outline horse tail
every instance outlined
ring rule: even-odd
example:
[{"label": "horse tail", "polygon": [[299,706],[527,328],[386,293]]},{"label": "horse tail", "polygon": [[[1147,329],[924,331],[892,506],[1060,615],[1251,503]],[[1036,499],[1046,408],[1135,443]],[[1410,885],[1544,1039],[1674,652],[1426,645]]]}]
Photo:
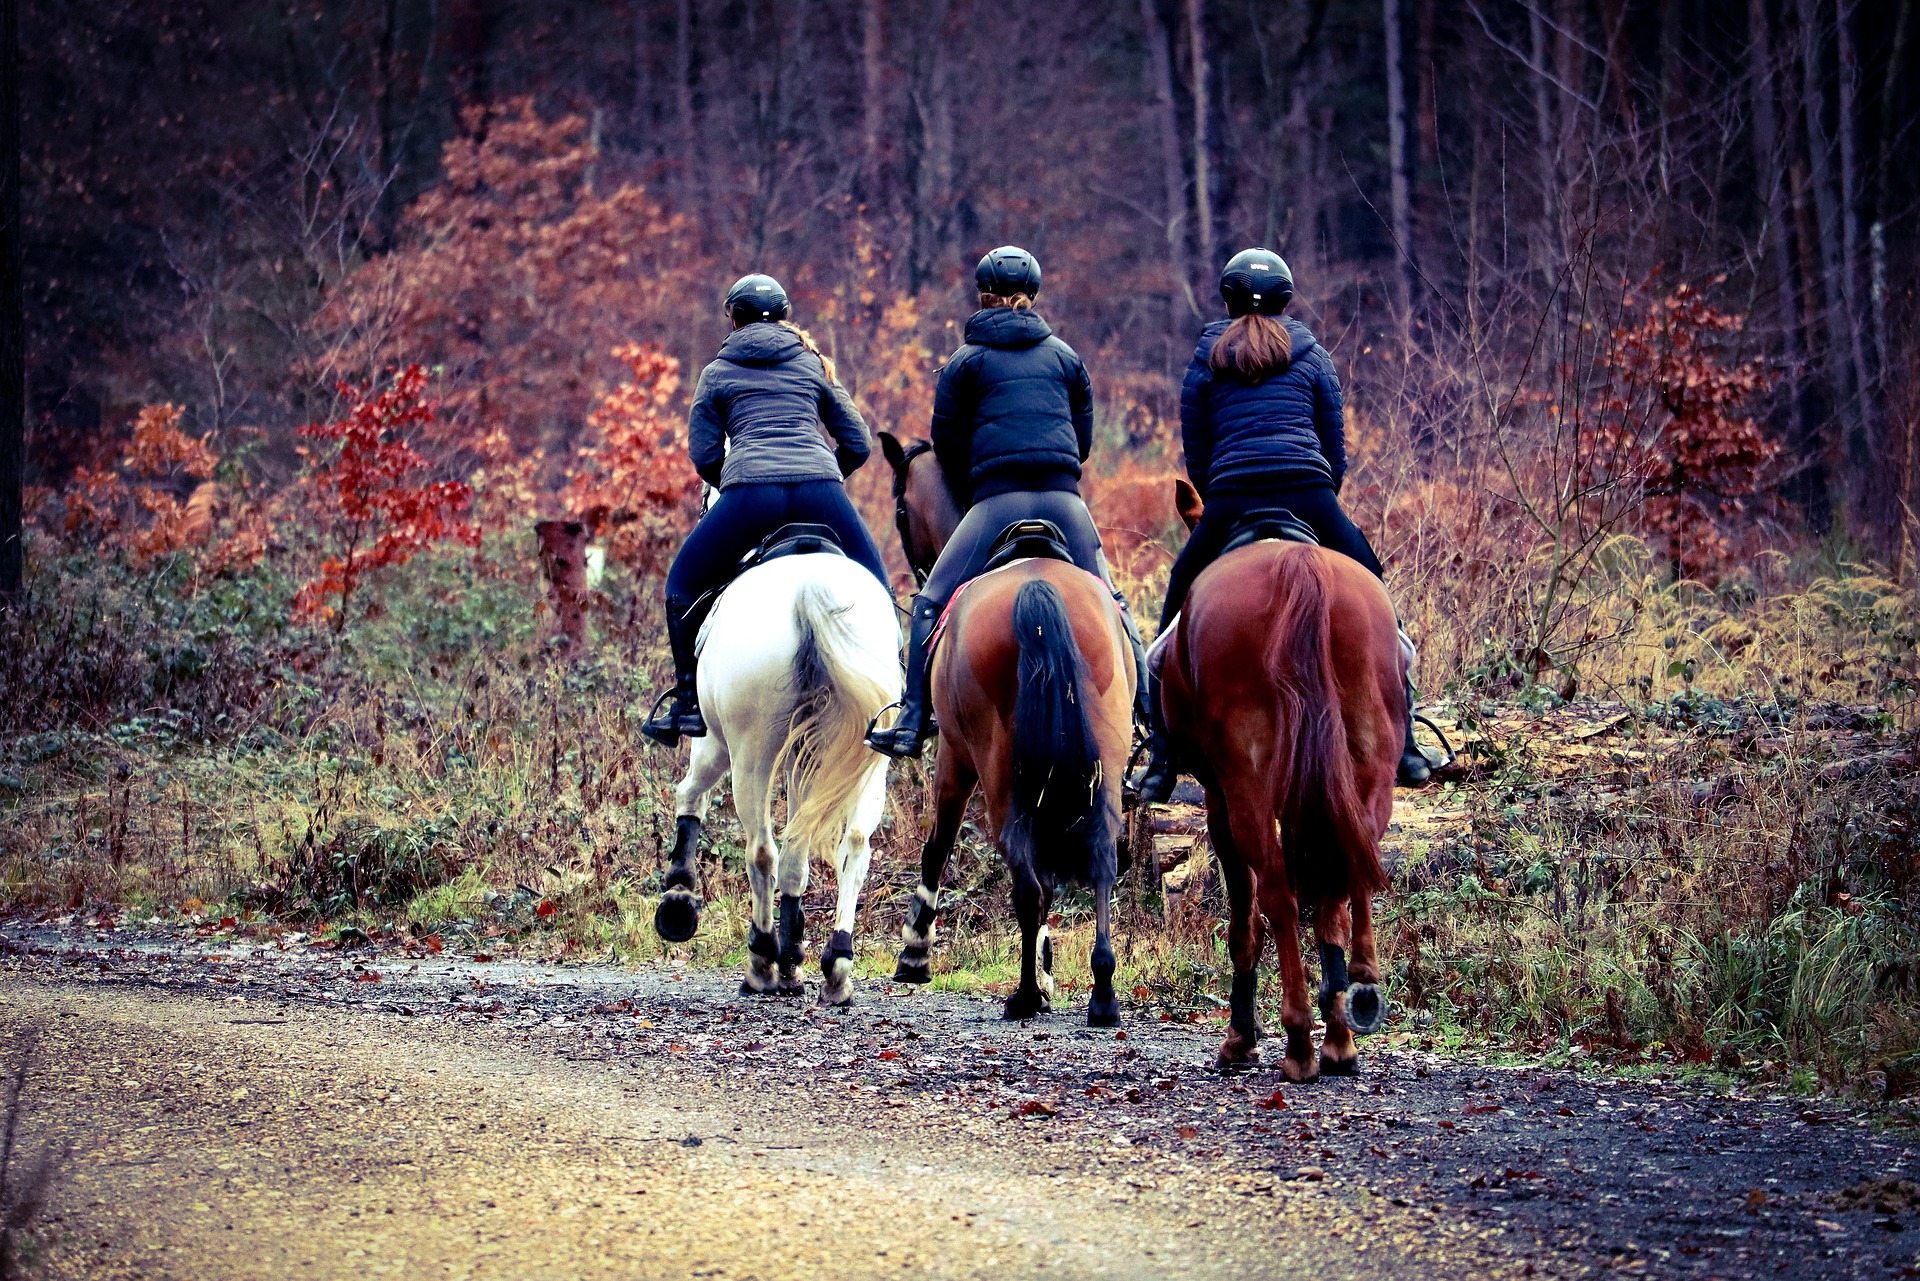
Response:
[{"label": "horse tail", "polygon": [[1327,572],[1322,555],[1290,550],[1274,558],[1275,623],[1264,661],[1279,700],[1275,806],[1288,873],[1300,897],[1309,904],[1342,901],[1354,894],[1385,891],[1388,882],[1357,785],[1332,654]]},{"label": "horse tail", "polygon": [[1097,885],[1111,884],[1115,873],[1114,817],[1104,795],[1100,747],[1087,709],[1087,674],[1062,594],[1052,582],[1035,577],[1018,589],[1012,609],[1012,625],[1018,645],[1017,692],[1012,721],[1012,795],[1007,824],[1007,852],[1057,879]]},{"label": "horse tail", "polygon": [[893,698],[881,680],[861,668],[862,649],[847,618],[852,606],[837,599],[831,587],[815,579],[801,584],[794,599],[794,616],[799,639],[792,666],[793,706],[785,739],[774,761],[773,777],[788,771],[788,816],[781,839],[811,854],[831,856],[844,840],[865,783],[878,759],[863,744],[868,725]]}]

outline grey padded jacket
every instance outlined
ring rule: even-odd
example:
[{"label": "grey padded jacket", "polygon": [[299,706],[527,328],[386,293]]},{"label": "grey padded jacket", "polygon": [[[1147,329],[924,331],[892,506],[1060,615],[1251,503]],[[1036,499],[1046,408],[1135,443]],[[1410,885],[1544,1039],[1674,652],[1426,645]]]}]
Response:
[{"label": "grey padded jacket", "polygon": [[[689,454],[702,479],[720,489],[743,483],[789,483],[843,478],[862,466],[872,452],[867,426],[844,388],[828,375],[822,362],[793,330],[777,323],[755,322],[732,332],[697,380],[689,422]],[[829,452],[823,422],[836,446]]]}]

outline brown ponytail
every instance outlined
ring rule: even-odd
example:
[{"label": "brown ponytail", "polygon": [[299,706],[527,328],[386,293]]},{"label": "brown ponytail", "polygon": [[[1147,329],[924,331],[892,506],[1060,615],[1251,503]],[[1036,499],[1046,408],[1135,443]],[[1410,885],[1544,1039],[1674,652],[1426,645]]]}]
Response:
[{"label": "brown ponytail", "polygon": [[1001,295],[982,291],[979,295],[979,304],[982,309],[1005,307],[1017,310],[1027,310],[1032,308],[1035,299],[1031,296],[1023,293]]},{"label": "brown ponytail", "polygon": [[788,320],[782,320],[777,323],[796,334],[807,349],[819,359],[830,382],[838,382],[836,367],[832,359],[824,353],[808,331]]},{"label": "brown ponytail", "polygon": [[1214,372],[1233,376],[1244,382],[1257,384],[1269,377],[1286,372],[1292,359],[1290,335],[1279,318],[1258,313],[1247,313],[1234,320],[1211,348],[1208,364]]}]

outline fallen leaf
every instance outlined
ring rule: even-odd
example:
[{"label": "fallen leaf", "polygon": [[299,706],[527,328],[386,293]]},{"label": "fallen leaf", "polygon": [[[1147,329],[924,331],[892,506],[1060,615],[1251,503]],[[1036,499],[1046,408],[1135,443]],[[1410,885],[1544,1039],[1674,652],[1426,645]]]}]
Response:
[{"label": "fallen leaf", "polygon": [[1321,1181],[1324,1177],[1324,1171],[1318,1166],[1306,1166],[1300,1168],[1296,1173],[1296,1178],[1305,1181]]},{"label": "fallen leaf", "polygon": [[485,952],[477,952],[471,955],[473,961],[482,963],[491,962],[494,958],[492,954]]},{"label": "fallen leaf", "polygon": [[1277,1089],[1267,1097],[1257,1101],[1257,1107],[1269,1110],[1285,1110],[1288,1106],[1282,1090]]},{"label": "fallen leaf", "polygon": [[536,909],[536,915],[543,919],[550,918],[557,914],[557,907],[549,900],[543,899]]},{"label": "fallen leaf", "polygon": [[360,982],[379,982],[383,980],[380,972],[369,970],[354,973],[353,981]]},{"label": "fallen leaf", "polygon": [[893,1060],[900,1058],[900,1053],[896,1050],[888,1049],[879,1053],[877,1057],[881,1060]]},{"label": "fallen leaf", "polygon": [[1501,1110],[1501,1104],[1484,1104],[1482,1105],[1469,1105],[1462,1109],[1464,1115],[1473,1115],[1494,1112]]},{"label": "fallen leaf", "polygon": [[1198,1133],[1197,1128],[1190,1126],[1180,1126],[1176,1128],[1176,1133],[1183,1139],[1191,1139],[1196,1137]]},{"label": "fallen leaf", "polygon": [[1058,1108],[1052,1104],[1042,1100],[1035,1099],[1026,1101],[1012,1108],[1011,1117],[1020,1118],[1042,1116],[1050,1117],[1058,1114]]}]

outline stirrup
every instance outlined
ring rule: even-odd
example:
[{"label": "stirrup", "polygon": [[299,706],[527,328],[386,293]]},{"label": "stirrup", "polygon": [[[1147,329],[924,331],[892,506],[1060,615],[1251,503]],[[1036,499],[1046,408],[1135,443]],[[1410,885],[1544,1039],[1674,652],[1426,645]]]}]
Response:
[{"label": "stirrup", "polygon": [[[1407,757],[1404,751],[1401,765],[1397,772],[1396,783],[1401,786],[1414,787],[1424,786],[1438,772],[1452,766],[1457,758],[1457,754],[1443,731],[1431,719],[1415,711],[1410,717],[1409,744],[1408,750],[1418,755],[1426,770],[1425,777],[1412,777],[1407,768]],[[1443,760],[1437,762],[1412,738],[1411,725],[1424,725],[1438,738],[1445,755]]]},{"label": "stirrup", "polygon": [[929,715],[923,733],[904,737],[908,728],[898,724],[885,728],[879,727],[879,720],[887,711],[904,706],[904,699],[886,705],[870,720],[864,740],[871,749],[896,759],[918,759],[922,754],[925,742],[937,729]]},{"label": "stirrup", "polygon": [[[668,748],[677,748],[681,737],[704,737],[708,729],[698,706],[696,697],[677,684],[663,693],[656,701],[641,729],[642,735]],[[663,706],[671,701],[673,705],[672,710],[663,713]]]}]

